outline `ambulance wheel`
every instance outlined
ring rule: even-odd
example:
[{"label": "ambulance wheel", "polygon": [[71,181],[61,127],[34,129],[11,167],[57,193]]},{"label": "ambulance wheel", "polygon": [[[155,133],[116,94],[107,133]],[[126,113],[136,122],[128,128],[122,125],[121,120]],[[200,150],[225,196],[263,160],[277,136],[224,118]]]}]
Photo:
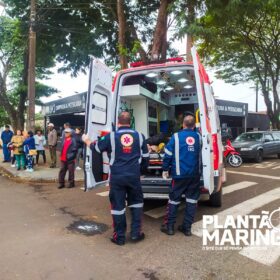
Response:
[{"label": "ambulance wheel", "polygon": [[213,193],[211,194],[209,199],[210,201],[210,205],[214,207],[221,207],[222,205],[222,187],[221,190],[218,192]]}]

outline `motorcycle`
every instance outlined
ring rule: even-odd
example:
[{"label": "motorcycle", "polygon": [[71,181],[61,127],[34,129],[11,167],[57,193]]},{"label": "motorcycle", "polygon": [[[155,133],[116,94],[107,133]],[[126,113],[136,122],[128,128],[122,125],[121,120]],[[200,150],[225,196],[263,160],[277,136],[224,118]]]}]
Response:
[{"label": "motorcycle", "polygon": [[226,160],[230,165],[230,166],[235,167],[240,167],[243,162],[243,161],[240,155],[235,149],[232,145],[230,140],[228,139],[227,139],[225,147],[223,154]]}]

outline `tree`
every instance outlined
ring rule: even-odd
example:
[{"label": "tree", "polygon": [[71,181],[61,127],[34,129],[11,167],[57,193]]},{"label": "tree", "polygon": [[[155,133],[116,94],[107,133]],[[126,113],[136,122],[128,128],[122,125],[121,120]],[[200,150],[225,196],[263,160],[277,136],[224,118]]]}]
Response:
[{"label": "tree", "polygon": [[[85,71],[89,63],[89,54],[93,54],[97,56],[102,56],[102,46],[97,42],[100,38],[98,34],[93,33],[94,28],[92,24],[86,22],[87,13],[82,18],[79,10],[83,8],[79,1],[63,1],[67,4],[61,8],[61,1],[56,1],[49,0],[45,1],[37,1],[38,9],[35,28],[37,32],[36,69],[36,79],[47,78],[50,73],[49,69],[55,65],[56,61],[63,62],[64,64],[60,71],[71,71],[74,76],[81,70]],[[6,7],[6,11],[9,17],[2,20],[1,25],[0,46],[2,53],[2,57],[8,60],[3,63],[3,76],[1,82],[1,95],[0,106],[3,106],[7,112],[13,126],[21,128],[24,126],[27,92],[28,60],[28,47],[29,5],[29,0],[5,0]],[[37,99],[43,95],[48,95],[56,91],[55,90],[36,82],[36,95]],[[90,2],[88,5],[88,9],[95,20],[102,17],[97,7],[89,9]],[[7,88],[7,83],[10,79],[14,82],[12,88]]]},{"label": "tree", "polygon": [[22,66],[21,59],[23,55],[24,51],[24,47],[22,39],[20,32],[20,26],[19,21],[15,21],[1,16],[0,21],[0,64],[0,100],[0,104],[2,108],[4,108],[8,115],[11,123],[15,128],[20,126],[18,122],[19,120],[18,111],[21,108],[17,108],[15,105],[17,97],[12,94],[7,87],[8,83],[8,79],[10,78],[12,82],[17,78],[22,70]]},{"label": "tree", "polygon": [[273,128],[280,129],[280,122],[279,118],[280,110],[279,88],[280,58],[280,2],[276,0],[252,0],[240,1],[233,0],[221,1],[223,0],[212,1],[208,0],[206,3],[206,11],[205,15],[198,19],[196,24],[191,26],[189,29],[192,33],[201,38],[200,53],[210,65],[220,68],[217,72],[218,76],[228,82],[234,83],[248,81],[259,82],[267,109],[267,112]]},{"label": "tree", "polygon": [[[165,59],[168,51],[167,32],[173,21],[174,20],[168,21],[168,17],[172,12],[173,4],[177,1],[173,0],[156,0],[150,1],[146,0],[142,1],[134,1],[116,0],[117,6],[111,1],[100,1],[102,13],[106,17],[113,19],[112,26],[117,26],[118,34],[117,32],[118,43],[117,54],[122,68],[126,68],[128,59],[131,61],[139,59],[145,62],[153,60]],[[111,54],[116,52],[111,49]]]},{"label": "tree", "polygon": [[[167,53],[170,49],[167,40],[167,32],[176,17],[171,18],[175,6],[182,5],[183,0],[150,0],[136,1],[120,0],[116,1],[102,0],[82,2],[78,0],[37,0],[37,13],[35,28],[37,36],[36,53],[36,79],[47,78],[50,73],[49,70],[56,62],[60,62],[64,65],[58,71],[69,72],[75,77],[79,71],[86,71],[90,61],[89,54],[104,58],[106,62],[116,65],[120,62],[122,68],[127,67],[127,60],[133,61],[140,58],[144,61],[166,58]],[[17,36],[21,53],[16,56],[17,63],[14,63],[14,67],[8,71],[5,83],[11,78],[14,83],[12,89],[7,90],[6,85],[2,93],[3,97],[0,106],[4,106],[15,127],[23,127],[27,94],[28,54],[28,37],[29,15],[30,11],[29,0],[4,0],[9,20],[17,21]],[[43,94],[51,94],[55,89],[48,89],[37,83],[36,93],[37,97]],[[5,29],[9,28],[10,23],[5,23]],[[12,35],[13,28],[6,32]],[[10,44],[15,50],[14,45]]]},{"label": "tree", "polygon": [[2,127],[7,124],[9,124],[9,119],[5,110],[0,106],[0,127]]},{"label": "tree", "polygon": [[[15,129],[19,128],[23,129],[24,119],[25,102],[27,93],[27,72],[27,61],[22,61],[26,54],[26,37],[22,34],[20,21],[11,19],[6,17],[0,17],[0,95],[0,107],[6,111],[6,114],[10,121],[9,122],[13,127]],[[36,83],[36,87],[37,93],[36,98],[37,102],[41,96],[47,96],[56,91],[55,90],[40,83]],[[42,75],[41,71],[38,71],[39,78]]]}]

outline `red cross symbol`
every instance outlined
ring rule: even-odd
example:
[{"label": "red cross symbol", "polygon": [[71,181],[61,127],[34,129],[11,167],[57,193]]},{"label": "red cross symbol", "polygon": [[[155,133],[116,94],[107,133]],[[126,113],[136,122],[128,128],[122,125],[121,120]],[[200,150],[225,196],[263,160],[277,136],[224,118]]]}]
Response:
[{"label": "red cross symbol", "polygon": [[130,138],[126,136],[124,139],[124,142],[127,144],[131,142],[131,139]]},{"label": "red cross symbol", "polygon": [[187,137],[186,141],[188,145],[193,145],[195,142],[194,138],[192,137]]}]

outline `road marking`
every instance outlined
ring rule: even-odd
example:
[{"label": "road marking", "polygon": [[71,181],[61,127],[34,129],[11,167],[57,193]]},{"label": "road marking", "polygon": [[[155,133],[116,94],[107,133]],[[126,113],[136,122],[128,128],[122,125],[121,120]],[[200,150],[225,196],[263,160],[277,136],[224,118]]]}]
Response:
[{"label": "road marking", "polygon": [[242,181],[242,182],[234,184],[224,187],[223,188],[223,194],[227,194],[233,192],[237,190],[240,190],[257,184],[256,182]]},{"label": "road marking", "polygon": [[[223,194],[228,194],[237,190],[239,190],[258,184],[255,182],[244,181],[242,182],[227,186],[228,187],[223,188]],[[166,206],[162,206],[164,207],[160,207],[149,210],[145,212],[144,213],[144,214],[153,218],[157,219],[161,217],[165,216],[166,210]],[[179,206],[178,211],[179,211],[185,208],[185,204],[183,201],[182,204]],[[208,200],[208,197],[207,198]]]},{"label": "road marking", "polygon": [[[271,245],[267,246],[264,246],[264,242],[263,242],[259,245],[262,247],[256,247],[248,246],[242,249],[239,253],[240,254],[246,257],[263,264],[266,265],[270,266],[277,261],[280,256],[280,246]],[[270,230],[275,234],[275,238],[279,240],[280,238],[280,231],[279,231],[275,229]],[[280,227],[280,224],[277,226]]]},{"label": "road marking", "polygon": [[272,168],[273,170],[280,169],[280,165],[277,166]]},{"label": "road marking", "polygon": [[236,174],[249,176],[258,177],[265,178],[269,179],[280,180],[280,177],[274,176],[265,175],[253,173],[243,172],[233,171],[227,170],[227,173]]},{"label": "road marking", "polygon": [[253,168],[264,169],[269,168],[276,169],[280,168],[279,166],[279,162],[263,162],[263,163],[247,164],[243,164],[242,167]]},{"label": "road marking", "polygon": [[109,195],[109,191],[104,191],[106,192],[102,192],[95,194],[99,196],[105,197]]},{"label": "road marking", "polygon": [[[228,215],[230,215],[234,217],[235,220],[238,215],[244,216],[252,212],[253,210],[278,199],[280,199],[280,188],[277,188],[257,196],[251,199],[247,200],[232,207],[224,210],[215,214],[216,215],[218,215],[219,223],[222,224],[224,223]],[[192,227],[192,233],[197,236],[202,237],[202,220],[199,221],[194,223]],[[208,226],[207,228],[209,232],[211,232],[215,229],[211,226]]]}]

